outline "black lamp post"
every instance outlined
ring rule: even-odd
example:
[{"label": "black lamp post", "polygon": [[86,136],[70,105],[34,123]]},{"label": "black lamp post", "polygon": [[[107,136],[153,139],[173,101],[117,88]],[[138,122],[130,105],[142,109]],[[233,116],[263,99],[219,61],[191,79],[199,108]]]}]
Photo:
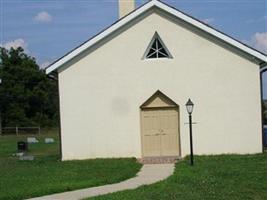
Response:
[{"label": "black lamp post", "polygon": [[189,124],[190,140],[190,157],[191,165],[193,166],[194,163],[193,158],[193,149],[192,134],[192,117],[191,113],[192,115],[194,105],[192,101],[190,100],[192,99],[188,99],[187,103],[186,104],[186,108],[189,115]]}]

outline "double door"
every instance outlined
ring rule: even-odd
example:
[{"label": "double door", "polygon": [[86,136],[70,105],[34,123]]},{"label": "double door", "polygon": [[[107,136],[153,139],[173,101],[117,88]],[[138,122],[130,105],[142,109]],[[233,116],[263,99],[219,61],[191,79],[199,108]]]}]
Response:
[{"label": "double door", "polygon": [[142,122],[141,121],[142,127],[142,147],[143,157],[151,157],[172,156],[180,156],[179,147],[179,138],[178,115],[178,110],[175,108],[154,108],[152,109],[143,109],[141,114]]}]

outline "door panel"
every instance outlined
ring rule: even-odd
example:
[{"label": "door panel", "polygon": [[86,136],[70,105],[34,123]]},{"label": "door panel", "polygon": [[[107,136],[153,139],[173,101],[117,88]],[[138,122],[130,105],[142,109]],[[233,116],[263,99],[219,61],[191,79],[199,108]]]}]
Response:
[{"label": "door panel", "polygon": [[179,146],[178,127],[178,114],[176,110],[169,109],[167,110],[160,111],[160,117],[161,137],[161,156],[175,156],[179,155]]},{"label": "door panel", "polygon": [[143,139],[142,137],[143,143],[143,152],[145,156],[150,157],[156,156],[160,155],[160,136],[159,131],[160,127],[159,122],[159,116],[157,111],[153,110],[151,111],[143,111],[143,132]]}]

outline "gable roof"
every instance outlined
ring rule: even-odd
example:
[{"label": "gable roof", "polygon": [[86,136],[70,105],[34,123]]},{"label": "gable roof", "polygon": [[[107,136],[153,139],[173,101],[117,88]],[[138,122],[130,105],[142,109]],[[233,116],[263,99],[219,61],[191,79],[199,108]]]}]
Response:
[{"label": "gable roof", "polygon": [[178,10],[177,9],[157,0],[152,0],[138,8],[133,11],[110,26],[106,29],[101,32],[97,35],[88,40],[76,48],[57,60],[45,69],[47,74],[57,69],[67,62],[75,57],[85,50],[89,48],[118,29],[155,6],[156,7],[178,18],[183,20],[188,23],[212,35],[230,45],[237,48],[239,50],[246,53],[252,57],[252,58],[256,58],[265,64],[267,61],[267,55],[250,47],[231,37],[223,33],[200,21]]}]

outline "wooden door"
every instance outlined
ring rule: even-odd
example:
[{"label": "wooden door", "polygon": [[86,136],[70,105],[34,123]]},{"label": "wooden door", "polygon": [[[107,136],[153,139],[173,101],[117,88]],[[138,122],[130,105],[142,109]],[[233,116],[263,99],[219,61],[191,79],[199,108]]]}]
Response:
[{"label": "wooden door", "polygon": [[179,156],[179,148],[178,125],[178,112],[176,108],[155,108],[151,109],[146,109],[142,110],[142,145],[143,157],[149,157],[170,156]]}]

